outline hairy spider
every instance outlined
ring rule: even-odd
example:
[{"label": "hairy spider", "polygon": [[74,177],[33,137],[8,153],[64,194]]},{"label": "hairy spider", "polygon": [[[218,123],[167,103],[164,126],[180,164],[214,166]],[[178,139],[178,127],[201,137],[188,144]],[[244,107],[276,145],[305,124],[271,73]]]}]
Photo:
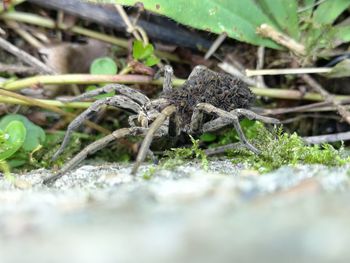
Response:
[{"label": "hairy spider", "polygon": [[173,89],[171,82],[173,71],[170,66],[164,66],[164,75],[163,92],[159,99],[151,100],[140,92],[121,84],[110,84],[103,87],[83,94],[67,101],[76,101],[93,97],[100,94],[116,91],[119,95],[97,100],[87,109],[73,120],[69,125],[62,143],[59,149],[52,158],[57,158],[62,152],[68,143],[71,133],[92,115],[100,110],[102,106],[106,105],[128,110],[135,114],[129,117],[129,128],[121,128],[89,145],[64,165],[58,173],[45,179],[43,183],[49,183],[54,181],[83,160],[89,155],[105,147],[112,141],[128,136],[145,136],[142,143],[132,170],[132,174],[136,173],[141,163],[150,152],[149,148],[154,137],[170,136],[175,137],[183,133],[194,135],[206,132],[211,132],[232,124],[236,130],[241,141],[247,148],[255,153],[260,153],[257,149],[247,141],[238,122],[241,116],[262,121],[262,122],[275,124],[280,123],[277,119],[261,116],[248,109],[255,98],[249,88],[239,80],[227,74],[214,72],[203,66],[196,66],[183,86]]}]

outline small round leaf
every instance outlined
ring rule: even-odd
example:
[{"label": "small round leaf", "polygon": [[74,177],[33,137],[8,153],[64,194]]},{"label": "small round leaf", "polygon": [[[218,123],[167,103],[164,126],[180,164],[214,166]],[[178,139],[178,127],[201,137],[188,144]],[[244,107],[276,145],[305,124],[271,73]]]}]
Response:
[{"label": "small round leaf", "polygon": [[40,127],[36,125],[29,120],[24,116],[17,114],[11,114],[4,116],[0,121],[0,129],[5,130],[6,126],[11,122],[14,121],[18,121],[22,122],[25,127],[27,131],[27,132],[24,143],[23,143],[22,147],[24,150],[29,152],[33,150],[45,141],[46,135],[44,130]]},{"label": "small round leaf", "polygon": [[3,133],[3,137],[0,143],[0,161],[8,159],[10,157],[21,148],[25,140],[27,131],[23,123],[19,121],[11,121],[6,127]]},{"label": "small round leaf", "polygon": [[115,75],[118,71],[117,65],[116,64],[114,60],[108,57],[100,57],[102,58],[98,58],[93,61],[90,67],[90,73],[92,74],[96,74],[105,75],[103,74],[110,75]]}]

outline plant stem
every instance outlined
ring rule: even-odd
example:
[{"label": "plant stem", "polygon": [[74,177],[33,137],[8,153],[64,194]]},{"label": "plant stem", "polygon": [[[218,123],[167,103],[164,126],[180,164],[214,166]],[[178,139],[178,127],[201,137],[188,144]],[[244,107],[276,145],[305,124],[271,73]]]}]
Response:
[{"label": "plant stem", "polygon": [[[275,89],[259,88],[251,87],[251,89],[255,95],[268,97],[272,98],[283,99],[302,100],[302,99],[306,100],[315,101],[323,101],[322,97],[316,93],[307,93],[303,95],[299,91],[280,89]],[[37,103],[38,101],[46,105],[42,108],[49,108],[46,106],[52,106],[60,108],[67,108],[84,109],[88,108],[91,104],[90,102],[76,102],[64,103],[57,100],[53,100],[35,99]],[[32,102],[16,98],[10,97],[6,95],[1,95],[1,89],[0,92],[0,102],[2,103],[22,105],[33,106],[38,106],[32,103]],[[350,96],[346,96],[339,95],[334,97],[338,101],[350,99]]]},{"label": "plant stem", "polygon": [[[91,104],[91,102],[74,102],[64,103],[60,101],[56,100],[55,100],[35,99],[38,101],[46,104],[47,105],[54,106],[60,108],[80,109],[84,109],[88,108]],[[29,106],[34,106],[33,104],[27,101],[22,100],[6,96],[0,95],[0,103],[4,103],[11,104]]]},{"label": "plant stem", "polygon": [[36,58],[25,52],[9,42],[3,38],[0,37],[0,47],[18,58],[22,61],[30,65],[36,69],[41,73],[45,74],[53,74],[55,73],[52,69]]},{"label": "plant stem", "polygon": [[269,69],[251,70],[247,69],[246,72],[246,76],[250,77],[253,76],[273,75],[277,75],[296,74],[300,74],[319,73],[330,73],[332,70],[332,68],[292,68],[288,69]]},{"label": "plant stem", "polygon": [[[32,106],[36,106],[47,109],[49,110],[68,117],[71,119],[76,117],[73,113],[67,112],[53,105],[48,104],[44,102],[42,101],[44,100],[39,100],[28,97],[9,91],[1,89],[0,90],[0,96],[2,96],[6,98],[9,97],[14,98],[20,101],[25,102],[29,105]],[[109,134],[111,132],[110,131],[90,121],[85,121],[85,122],[88,126],[105,134]]]},{"label": "plant stem", "polygon": [[[303,93],[299,91],[295,90],[279,89],[264,88],[250,87],[250,88],[255,95],[259,96],[263,96],[273,98],[283,99],[300,100],[320,101],[324,100],[322,96],[320,94],[312,92]],[[342,95],[336,95],[335,94],[334,99],[338,101],[348,99],[350,99],[350,96]]]},{"label": "plant stem", "polygon": [[[0,87],[7,90],[19,90],[26,87],[40,84],[44,85],[51,84],[58,84],[62,85],[67,84],[87,84],[110,83],[135,84],[145,84],[162,85],[162,79],[154,80],[150,76],[136,75],[101,75],[79,74],[68,74],[66,75],[57,75],[47,76],[45,75],[26,78],[19,80],[9,81],[0,83]],[[260,96],[264,96],[274,98],[286,99],[301,100],[322,101],[323,99],[321,95],[316,93],[306,93],[304,94],[299,91],[294,90],[263,88],[250,87],[255,95]],[[173,79],[173,86],[180,86],[186,81],[183,79]],[[342,100],[349,99],[350,96],[340,95],[334,95],[335,100]],[[65,107],[69,104],[62,104],[60,101],[55,104],[59,107]],[[81,109],[86,106],[85,104],[73,104]],[[72,107],[73,103],[69,105]]]},{"label": "plant stem", "polygon": [[5,160],[0,160],[0,170],[3,172],[5,179],[11,182],[14,182],[15,178],[12,174],[11,174],[9,165],[8,164]]},{"label": "plant stem", "polygon": [[[18,80],[13,80],[1,83],[0,82],[0,87],[4,89],[11,90],[19,90],[26,87],[34,85],[43,84],[41,85],[56,84],[64,85],[67,84],[91,84],[108,83],[131,84],[149,84],[162,85],[162,79],[154,80],[150,76],[138,75],[101,75],[79,74],[67,74],[65,75],[43,75],[26,78]],[[182,85],[184,82],[184,80],[178,79],[174,79],[173,85],[178,86]]]}]

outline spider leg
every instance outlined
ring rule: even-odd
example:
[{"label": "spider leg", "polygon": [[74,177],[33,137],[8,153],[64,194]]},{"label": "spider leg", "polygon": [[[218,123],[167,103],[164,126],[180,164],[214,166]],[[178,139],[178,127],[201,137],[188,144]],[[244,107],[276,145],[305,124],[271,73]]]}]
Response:
[{"label": "spider leg", "polygon": [[118,84],[109,84],[100,88],[86,92],[78,96],[68,99],[63,99],[64,102],[70,102],[79,101],[97,96],[98,95],[104,94],[115,91],[122,95],[123,95],[137,102],[141,105],[143,105],[149,102],[149,98],[140,92],[124,85]]},{"label": "spider leg", "polygon": [[128,122],[130,127],[135,127],[137,126],[135,121],[138,120],[138,115],[130,115],[128,118]]},{"label": "spider leg", "polygon": [[158,79],[163,73],[164,77],[163,86],[163,91],[164,93],[168,93],[172,91],[172,84],[173,70],[171,66],[170,65],[166,65],[161,69],[154,75],[154,79]]},{"label": "spider leg", "polygon": [[164,68],[164,75],[163,88],[163,92],[166,93],[170,93],[172,90],[173,89],[172,84],[173,70],[171,66],[169,65],[165,65]]},{"label": "spider leg", "polygon": [[87,146],[80,152],[76,155],[67,163],[55,174],[48,177],[43,180],[43,184],[50,184],[57,180],[57,179],[61,177],[67,172],[79,164],[82,160],[86,159],[87,156],[92,154],[107,146],[111,142],[117,139],[119,139],[129,135],[135,136],[142,135],[146,134],[147,130],[146,128],[136,127],[131,128],[123,128],[119,129],[108,135],[94,142]]},{"label": "spider leg", "polygon": [[210,104],[206,103],[199,103],[195,108],[191,119],[190,130],[191,133],[195,133],[201,131],[202,131],[203,125],[202,126],[203,120],[203,114],[204,112],[208,114],[215,114],[224,119],[229,119],[231,123],[233,123],[234,127],[236,130],[240,139],[245,146],[254,153],[259,154],[259,150],[257,149],[251,144],[249,142],[246,138],[241,128],[239,121],[239,115],[235,112],[228,112],[224,110],[218,108]]},{"label": "spider leg", "polygon": [[240,109],[235,109],[232,111],[230,112],[234,112],[239,116],[244,116],[249,119],[252,120],[257,120],[266,123],[276,124],[280,124],[280,122],[278,119],[264,116],[262,116],[248,109],[244,109],[242,108]]},{"label": "spider leg", "polygon": [[146,156],[149,149],[151,143],[153,139],[154,135],[161,126],[169,116],[170,116],[175,112],[176,108],[174,105],[170,105],[161,111],[157,118],[154,120],[149,129],[142,143],[138,154],[134,165],[132,169],[132,170],[131,174],[135,175],[139,167],[144,160]]},{"label": "spider leg", "polygon": [[[262,116],[250,110],[246,109],[235,109],[229,112],[235,114],[239,117],[243,116],[251,120],[258,120],[265,123],[278,124],[281,122],[277,119],[269,117]],[[220,117],[216,119],[206,123],[203,126],[202,132],[209,132],[213,131],[218,130],[226,126],[231,124],[233,122],[229,119]]]},{"label": "spider leg", "polygon": [[100,110],[102,106],[107,105],[126,109],[130,109],[136,113],[141,111],[141,107],[137,103],[126,97],[121,95],[117,95],[112,97],[102,99],[95,101],[92,105],[79,115],[68,125],[64,138],[60,147],[54,155],[53,154],[52,160],[56,160],[57,158],[62,152],[68,143],[71,135],[80,125],[92,115]]}]

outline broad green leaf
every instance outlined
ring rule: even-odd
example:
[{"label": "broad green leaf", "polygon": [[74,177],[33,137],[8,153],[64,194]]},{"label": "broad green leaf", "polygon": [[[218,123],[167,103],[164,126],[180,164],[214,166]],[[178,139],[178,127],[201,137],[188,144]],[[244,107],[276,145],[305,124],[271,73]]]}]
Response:
[{"label": "broad green leaf", "polygon": [[154,55],[153,54],[147,58],[145,62],[145,65],[150,67],[155,65],[160,62],[160,59]]},{"label": "broad green leaf", "polygon": [[10,122],[2,132],[1,130],[0,152],[0,161],[6,160],[10,157],[21,148],[25,140],[27,131],[23,123],[15,120]]},{"label": "broad green leaf", "polygon": [[336,35],[336,32],[332,26],[328,25],[324,25],[319,28],[312,28],[306,35],[304,39],[304,43],[307,48],[313,55],[317,56],[320,49],[332,49],[333,47],[334,40]]},{"label": "broad green leaf", "polygon": [[268,17],[278,25],[280,30],[285,33],[291,37],[295,39],[299,38],[298,16],[297,12],[298,4],[297,0],[261,0],[257,2],[261,8]]},{"label": "broad green leaf", "polygon": [[313,21],[317,24],[321,25],[322,24],[333,24],[333,23],[339,15],[345,11],[350,5],[350,0],[327,0],[320,4],[315,11],[313,17]]},{"label": "broad green leaf", "polygon": [[349,77],[350,75],[350,59],[345,59],[337,64],[333,67],[330,73],[324,74],[325,77],[330,78],[338,78]]},{"label": "broad green leaf", "polygon": [[149,44],[147,44],[145,45],[142,41],[136,40],[133,44],[133,55],[134,59],[141,60],[147,59],[149,56],[153,55],[154,51],[153,45]]},{"label": "broad green leaf", "polygon": [[346,42],[350,42],[350,25],[339,25],[334,27],[335,33],[335,41],[337,42],[336,45],[339,45]]},{"label": "broad green leaf", "polygon": [[147,66],[152,66],[158,63],[159,63],[160,59],[155,56],[154,53],[154,48],[152,44],[145,44],[141,41],[137,40],[133,42],[133,58],[142,62]]},{"label": "broad green leaf", "polygon": [[146,9],[171,18],[180,23],[199,29],[219,34],[226,32],[229,37],[242,41],[257,45],[261,45],[273,48],[282,48],[271,40],[263,38],[256,34],[256,28],[262,24],[266,23],[278,29],[278,25],[267,16],[259,7],[256,0],[195,0],[191,1],[185,0],[160,0],[156,1],[150,0],[84,0],[84,1],[102,4],[103,3],[115,4],[115,3],[132,6],[137,3],[141,3]]},{"label": "broad green leaf", "polygon": [[44,142],[45,140],[46,135],[43,129],[33,123],[24,116],[16,114],[10,114],[3,117],[0,121],[0,129],[4,130],[9,123],[13,121],[18,121],[22,122],[25,127],[27,131],[26,135],[25,140],[22,147],[24,150],[29,152],[33,150]]},{"label": "broad green leaf", "polygon": [[314,7],[315,3],[315,0],[304,0],[299,4],[299,8],[298,10],[300,18],[306,20],[308,18],[310,18],[313,12]]},{"label": "broad green leaf", "polygon": [[112,59],[108,57],[100,57],[102,58],[98,58],[93,61],[90,66],[90,73],[93,74],[99,74],[114,75],[117,73],[118,69],[116,64],[113,59]]}]

